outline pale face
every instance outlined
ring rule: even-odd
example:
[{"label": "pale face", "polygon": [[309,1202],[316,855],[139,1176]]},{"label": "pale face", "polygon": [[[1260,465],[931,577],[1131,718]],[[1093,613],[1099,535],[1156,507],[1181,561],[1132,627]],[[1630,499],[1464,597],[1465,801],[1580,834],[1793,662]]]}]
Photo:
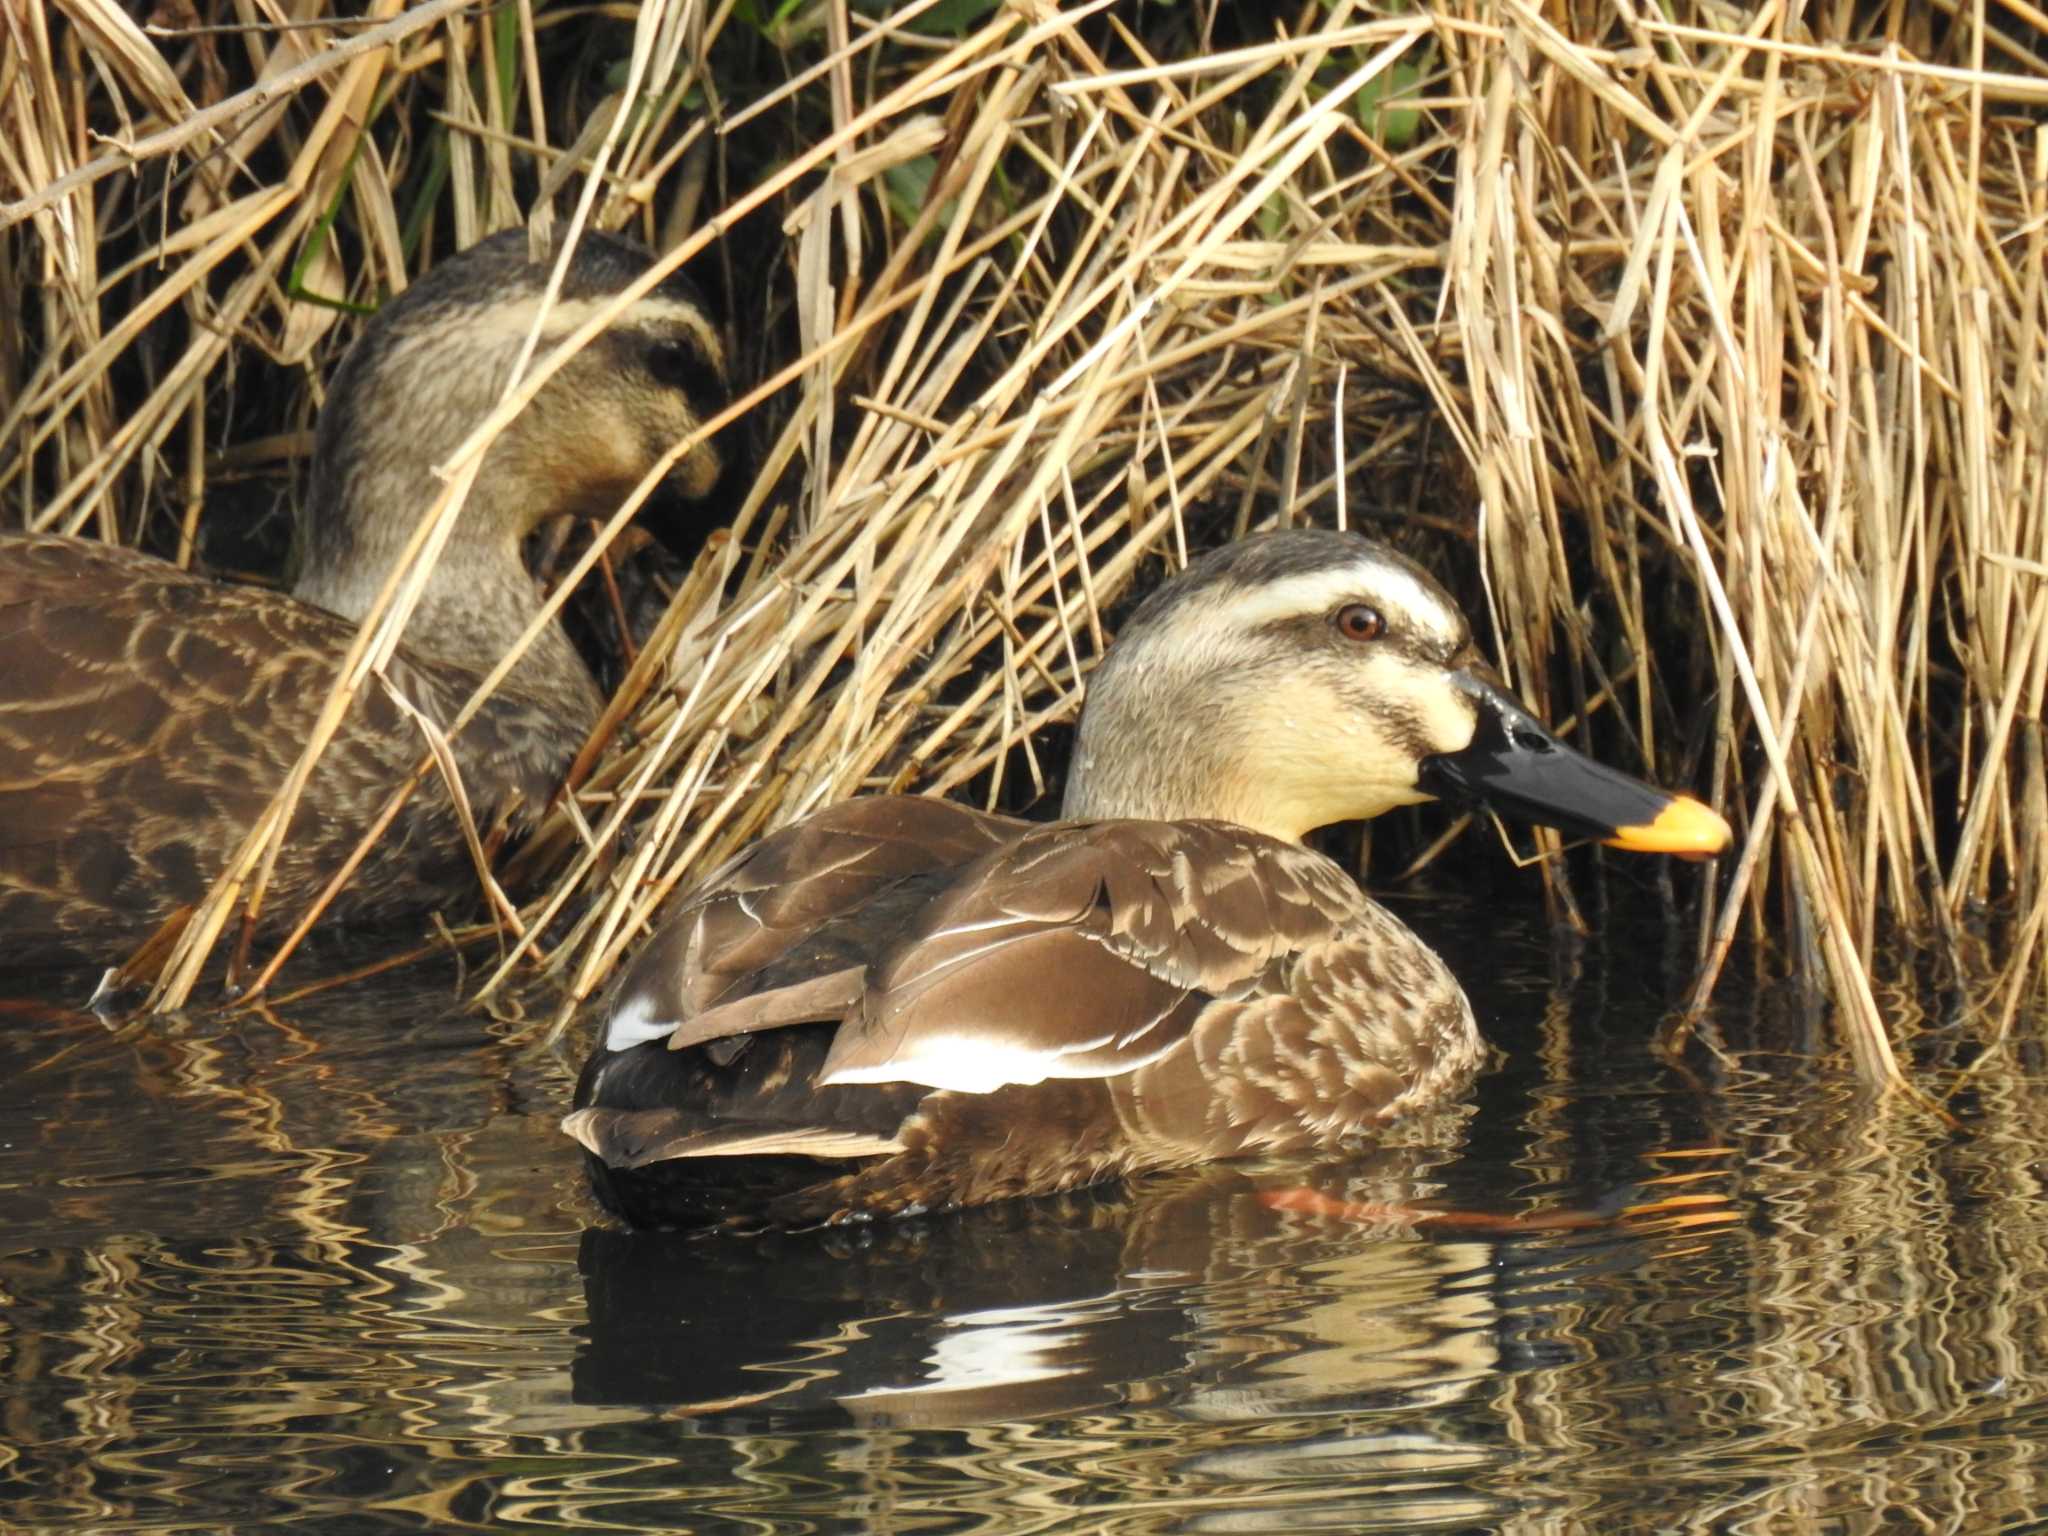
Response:
[{"label": "pale face", "polygon": [[[523,230],[493,236],[435,268],[379,313],[336,372],[321,414],[311,496],[299,520],[297,597],[348,618],[365,614],[446,483],[438,473],[470,434],[497,410],[516,362],[537,322],[536,361],[611,308],[617,295],[649,269],[646,254],[605,236],[587,235],[552,307],[541,302],[552,268],[533,263]],[[673,278],[625,306],[543,384],[532,403],[494,439],[414,610],[414,641],[443,659],[487,671],[533,618],[537,594],[522,559],[522,541],[545,521],[563,515],[609,516],[647,474],[728,400],[719,339],[687,284]],[[594,715],[591,683],[564,635],[547,630],[522,676],[549,674]],[[722,468],[715,445],[703,441],[670,470],[671,483],[688,497],[708,493]]]},{"label": "pale face", "polygon": [[1394,552],[1360,540],[1324,535],[1273,535],[1199,564],[1137,614],[1092,682],[1066,814],[1218,818],[1293,840],[1319,825],[1371,816],[1431,797],[1418,787],[1417,770],[1424,757],[1464,749],[1473,739],[1477,714],[1461,670],[1478,661],[1463,617],[1434,580]]},{"label": "pale face", "polygon": [[[510,477],[523,488],[522,504],[533,513],[511,532],[523,537],[540,516],[567,513],[600,516],[612,510],[665,453],[724,405],[724,355],[716,333],[700,310],[656,291],[625,309],[610,327],[569,358],[541,390],[524,415],[501,435],[486,462],[486,475]],[[541,304],[535,293],[490,309],[472,344],[496,366],[477,369],[479,419],[496,399]],[[609,296],[563,299],[547,310],[535,356],[538,361],[613,303]],[[709,493],[723,467],[714,444],[698,444],[672,470],[673,484],[687,498]]]}]

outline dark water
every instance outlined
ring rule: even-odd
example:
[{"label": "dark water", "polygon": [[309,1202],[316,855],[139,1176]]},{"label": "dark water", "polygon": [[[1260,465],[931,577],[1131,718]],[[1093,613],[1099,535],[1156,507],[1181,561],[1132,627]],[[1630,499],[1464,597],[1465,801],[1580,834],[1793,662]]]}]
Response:
[{"label": "dark water", "polygon": [[[1794,1048],[1823,1034],[1792,997],[1727,1007],[1710,1023],[1726,1058],[1696,1048],[1675,1068],[1651,1052],[1669,950],[1653,933],[1559,958],[1542,932],[1430,908],[1410,913],[1467,978],[1500,1057],[1467,1107],[1348,1162],[1209,1169],[1128,1189],[841,1233],[688,1242],[603,1231],[581,1193],[571,1147],[555,1133],[575,1062],[449,1007],[447,979],[388,983],[297,1008],[129,1027],[23,1007],[0,1016],[0,1530],[247,1531],[293,1519],[318,1532],[508,1528],[717,1532],[1991,1531],[2032,1527],[2048,1500],[2048,1209],[2041,1197],[2048,1086],[2036,1055],[2006,1055],[1962,1095],[1960,1129],[1901,1104],[1860,1103],[1837,1063]],[[1510,1215],[1603,1207],[1613,1219],[1586,1228],[1414,1225],[1384,1208],[1409,1203]]]}]

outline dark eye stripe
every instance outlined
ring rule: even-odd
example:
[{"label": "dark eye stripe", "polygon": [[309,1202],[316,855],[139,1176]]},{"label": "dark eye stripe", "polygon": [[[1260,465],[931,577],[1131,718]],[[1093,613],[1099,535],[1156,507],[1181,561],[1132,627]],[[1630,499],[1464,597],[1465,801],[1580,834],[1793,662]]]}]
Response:
[{"label": "dark eye stripe", "polygon": [[644,365],[651,376],[663,386],[681,390],[699,411],[711,411],[724,401],[725,385],[721,372],[704,354],[695,337],[674,336],[650,339],[643,354]]}]

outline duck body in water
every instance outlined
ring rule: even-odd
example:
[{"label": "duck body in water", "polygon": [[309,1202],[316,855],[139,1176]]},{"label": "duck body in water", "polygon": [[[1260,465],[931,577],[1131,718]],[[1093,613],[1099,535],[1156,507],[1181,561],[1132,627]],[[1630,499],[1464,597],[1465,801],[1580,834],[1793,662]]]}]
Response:
[{"label": "duck body in water", "polygon": [[[379,311],[335,374],[319,423],[294,594],[214,583],[132,550],[49,534],[0,534],[0,969],[118,959],[205,893],[264,812],[304,749],[362,620],[441,484],[433,470],[497,404],[540,307],[552,263],[531,261],[525,232],[501,233],[444,262]],[[549,517],[608,514],[671,446],[724,404],[722,347],[692,287],[672,278],[635,303],[559,370],[489,449],[391,663],[361,689],[309,781],[272,876],[266,915],[291,922],[351,852],[381,804],[427,749],[421,730],[393,694],[442,730],[540,609],[521,543]],[[552,623],[452,745],[478,824],[543,807],[601,710],[599,689],[564,632]],[[435,775],[407,804],[329,911],[338,924],[380,924],[473,897],[475,877],[448,791]],[[649,256],[624,242],[590,232],[579,243],[535,350],[540,357],[648,268]],[[684,457],[671,478],[681,495],[703,497],[720,473],[708,443]]]},{"label": "duck body in water", "polygon": [[1061,822],[1038,825],[919,797],[870,797],[837,804],[760,841],[710,876],[636,955],[611,993],[565,1129],[584,1145],[598,1198],[629,1224],[657,1227],[807,1225],[967,1205],[1228,1157],[1330,1149],[1463,1092],[1483,1052],[1467,998],[1440,958],[1302,837],[1314,828],[1434,798],[1473,800],[1635,850],[1709,856],[1726,845],[1728,826],[1709,808],[1601,766],[1555,739],[1504,692],[1479,658],[1464,617],[1430,576],[1389,548],[1349,534],[1299,529],[1256,536],[1201,557],[1139,607],[1089,681]]}]

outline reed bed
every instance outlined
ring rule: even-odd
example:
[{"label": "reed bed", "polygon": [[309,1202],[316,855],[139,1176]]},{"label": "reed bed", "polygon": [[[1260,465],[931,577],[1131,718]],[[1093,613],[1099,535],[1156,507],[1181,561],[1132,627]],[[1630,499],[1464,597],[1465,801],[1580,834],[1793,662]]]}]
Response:
[{"label": "reed bed", "polygon": [[[1975,1026],[2002,1041],[2039,990],[2048,899],[2044,471],[2048,445],[2048,19],[2026,5],[1306,4],[1278,19],[1222,5],[813,6],[778,20],[764,7],[658,0],[635,9],[380,3],[349,25],[310,3],[283,29],[243,5],[164,6],[148,28],[104,0],[8,11],[0,94],[0,268],[33,323],[0,338],[0,521],[138,539],[187,560],[234,475],[302,453],[311,400],[353,322],[302,294],[369,299],[426,258],[528,217],[629,229],[670,256],[735,271],[727,320],[752,369],[729,416],[753,442],[751,484],[654,623],[587,755],[588,774],[519,855],[525,889],[479,995],[549,979],[571,1007],[596,992],[671,895],[758,834],[841,796],[904,788],[1020,804],[1058,775],[1038,744],[1075,710],[1125,594],[1195,544],[1268,522],[1344,520],[1398,538],[1466,595],[1516,687],[1608,758],[1699,789],[1737,824],[1739,849],[1696,885],[1702,999],[1736,939],[1822,980],[1859,1071],[1897,1075],[1879,960],[1903,937],[1977,982]],[[252,436],[238,366],[293,380]],[[164,1002],[188,993],[208,934],[193,933]],[[1549,863],[1561,916],[1578,910],[1562,864]]]}]

